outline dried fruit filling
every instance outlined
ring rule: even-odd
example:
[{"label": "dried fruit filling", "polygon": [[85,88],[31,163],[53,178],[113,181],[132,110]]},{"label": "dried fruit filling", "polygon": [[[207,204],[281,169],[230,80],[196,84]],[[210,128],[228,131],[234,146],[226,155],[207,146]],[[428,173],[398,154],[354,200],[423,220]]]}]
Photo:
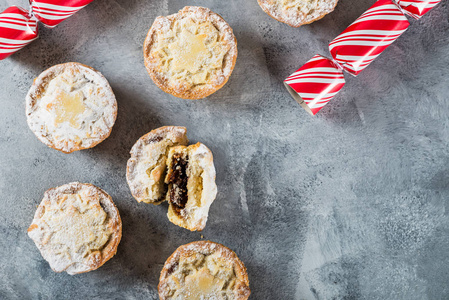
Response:
[{"label": "dried fruit filling", "polygon": [[171,173],[169,177],[169,184],[171,184],[169,199],[170,203],[174,205],[175,209],[178,213],[185,208],[188,199],[187,190],[187,183],[188,179],[187,174],[188,156],[183,159],[182,154],[174,154]]}]

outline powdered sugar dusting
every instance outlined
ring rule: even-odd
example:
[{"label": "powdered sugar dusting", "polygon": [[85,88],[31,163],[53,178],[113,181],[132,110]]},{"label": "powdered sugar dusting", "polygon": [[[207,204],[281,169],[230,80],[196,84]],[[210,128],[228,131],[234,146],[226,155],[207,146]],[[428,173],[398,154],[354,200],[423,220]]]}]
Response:
[{"label": "powdered sugar dusting", "polygon": [[198,241],[179,247],[166,262],[161,275],[159,287],[159,294],[162,299],[246,299],[250,296],[249,283],[245,267],[232,250],[222,245],[208,241]]},{"label": "powdered sugar dusting", "polygon": [[183,98],[197,99],[205,97],[212,93],[225,84],[232,72],[237,55],[237,43],[231,27],[218,15],[203,7],[186,7],[176,14],[165,17],[157,17],[149,32],[144,47],[145,62],[148,71],[157,85],[165,91]]},{"label": "powdered sugar dusting", "polygon": [[29,127],[42,142],[49,146],[67,153],[78,150],[93,147],[109,136],[115,121],[117,113],[117,105],[115,97],[106,79],[97,71],[89,67],[76,63],[67,63],[54,66],[40,74],[30,89],[26,98],[27,103],[26,110]]},{"label": "powdered sugar dusting", "polygon": [[121,222],[119,214],[109,195],[93,185],[74,182],[47,191],[36,213],[32,223],[28,230],[28,234],[33,240],[43,256],[49,263],[51,268],[56,272],[65,271],[71,275],[89,271],[97,268],[109,259],[115,252],[121,236]]},{"label": "powdered sugar dusting", "polygon": [[279,21],[280,21],[294,27],[298,27],[302,25],[310,23],[321,18],[325,15],[333,11],[338,1],[339,0],[258,0],[259,4],[264,11],[271,16]]}]

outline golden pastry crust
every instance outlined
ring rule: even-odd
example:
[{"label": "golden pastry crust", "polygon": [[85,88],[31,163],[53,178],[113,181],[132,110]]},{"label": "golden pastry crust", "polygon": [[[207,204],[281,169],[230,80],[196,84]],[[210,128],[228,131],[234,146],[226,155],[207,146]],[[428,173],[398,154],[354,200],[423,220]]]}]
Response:
[{"label": "golden pastry crust", "polygon": [[48,262],[53,271],[58,272],[65,271],[71,275],[92,271],[98,268],[115,255],[122,233],[122,225],[119,213],[110,196],[103,190],[91,184],[86,184],[74,182],[45,191],[44,197],[37,210],[31,225],[28,229],[28,235],[35,243],[44,258]]},{"label": "golden pastry crust", "polygon": [[169,153],[167,162],[168,170],[165,182],[168,184],[167,200],[169,203],[169,207],[167,215],[170,221],[174,224],[192,231],[199,231],[203,230],[207,223],[209,209],[216,197],[217,193],[217,187],[215,181],[216,174],[214,165],[212,152],[203,144],[199,143],[187,147],[179,146],[171,148]]},{"label": "golden pastry crust", "polygon": [[117,103],[113,92],[107,80],[101,73],[90,67],[79,63],[71,62],[53,66],[40,74],[34,81],[26,97],[26,107],[27,121],[30,128],[40,141],[52,148],[66,153],[94,147],[109,136],[117,116]]},{"label": "golden pastry crust", "polygon": [[257,0],[260,6],[269,16],[292,27],[299,27],[303,25],[309,24],[322,18],[326,15],[333,11],[339,0]]},{"label": "golden pastry crust", "polygon": [[194,299],[214,299],[241,300],[248,299],[250,295],[249,281],[246,269],[243,263],[232,250],[220,244],[209,241],[197,241],[181,246],[167,259],[161,272],[158,288],[159,296],[161,300],[176,299],[181,299],[185,300]]},{"label": "golden pastry crust", "polygon": [[165,126],[151,131],[143,136],[135,143],[130,152],[131,156],[127,163],[127,174],[126,172],[127,181],[133,196],[138,202],[142,202],[155,204],[159,204],[165,200],[165,195],[166,189],[164,185],[164,181],[166,172],[166,163],[167,157],[170,147],[181,145],[188,145],[188,140],[186,134],[186,128],[178,126]]},{"label": "golden pastry crust", "polygon": [[157,86],[164,91],[180,98],[189,99],[200,99],[208,96],[220,89],[228,80],[234,68],[237,57],[237,41],[229,24],[220,16],[207,8],[202,7],[186,6],[176,14],[165,17],[158,17],[150,28],[144,43],[144,55],[145,65],[149,74]]}]

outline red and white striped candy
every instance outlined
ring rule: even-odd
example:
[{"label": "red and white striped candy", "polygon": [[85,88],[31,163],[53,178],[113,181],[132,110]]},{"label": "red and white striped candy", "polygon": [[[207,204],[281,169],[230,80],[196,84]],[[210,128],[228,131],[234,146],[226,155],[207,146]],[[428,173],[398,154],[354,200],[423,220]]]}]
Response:
[{"label": "red and white striped candy", "polygon": [[37,21],[29,16],[29,13],[25,10],[15,6],[13,6],[8,8],[0,14],[0,61],[13,53],[23,48],[37,38],[38,32]]},{"label": "red and white striped candy", "polygon": [[52,28],[71,16],[94,0],[30,0],[31,5],[34,16],[48,27]]},{"label": "red and white striped candy", "polygon": [[440,0],[397,0],[398,5],[410,16],[416,19],[420,19],[421,17],[432,9],[438,4],[442,1]]},{"label": "red and white striped candy", "polygon": [[290,93],[297,102],[312,115],[314,115],[324,107],[343,87],[345,83],[343,72],[333,61],[319,55],[316,55],[303,66],[285,80],[284,83]]},{"label": "red and white striped candy", "polygon": [[379,0],[367,11],[353,23],[341,34],[330,43],[329,49],[333,58],[346,70],[353,75],[357,75],[363,70],[403,33],[405,32],[410,24],[399,8],[389,0]]}]

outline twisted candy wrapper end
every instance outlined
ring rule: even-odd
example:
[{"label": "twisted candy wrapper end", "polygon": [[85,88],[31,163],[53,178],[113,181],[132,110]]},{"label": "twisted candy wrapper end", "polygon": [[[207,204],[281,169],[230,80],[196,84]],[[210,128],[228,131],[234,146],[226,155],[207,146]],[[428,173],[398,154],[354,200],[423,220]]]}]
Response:
[{"label": "twisted candy wrapper end", "polygon": [[406,31],[410,24],[407,19],[398,7],[390,0],[379,0],[345,30],[330,43],[329,48],[332,57],[349,73],[356,76],[368,66],[373,61],[400,36]]},{"label": "twisted candy wrapper end", "polygon": [[284,84],[291,95],[304,109],[312,115],[314,115],[319,111],[342,89],[345,84],[345,81],[342,69],[331,60],[316,54],[312,59],[285,80]]},{"label": "twisted candy wrapper end", "polygon": [[47,27],[53,28],[54,27],[80,10],[94,0],[30,0],[31,9],[35,17]]},{"label": "twisted candy wrapper end", "polygon": [[29,15],[29,12],[21,8],[15,6],[11,6],[1,13],[0,14],[0,60],[4,59],[29,44],[38,37],[38,32],[37,21]]},{"label": "twisted candy wrapper end", "polygon": [[416,19],[419,19],[425,14],[431,10],[438,4],[442,1],[440,0],[396,0],[396,2],[402,9],[406,14]]},{"label": "twisted candy wrapper end", "polygon": [[41,21],[44,25],[51,28],[54,27],[94,0],[30,0],[31,12],[16,6],[12,6],[8,8],[0,14],[0,61],[29,44],[38,37],[38,29],[37,20]]}]

